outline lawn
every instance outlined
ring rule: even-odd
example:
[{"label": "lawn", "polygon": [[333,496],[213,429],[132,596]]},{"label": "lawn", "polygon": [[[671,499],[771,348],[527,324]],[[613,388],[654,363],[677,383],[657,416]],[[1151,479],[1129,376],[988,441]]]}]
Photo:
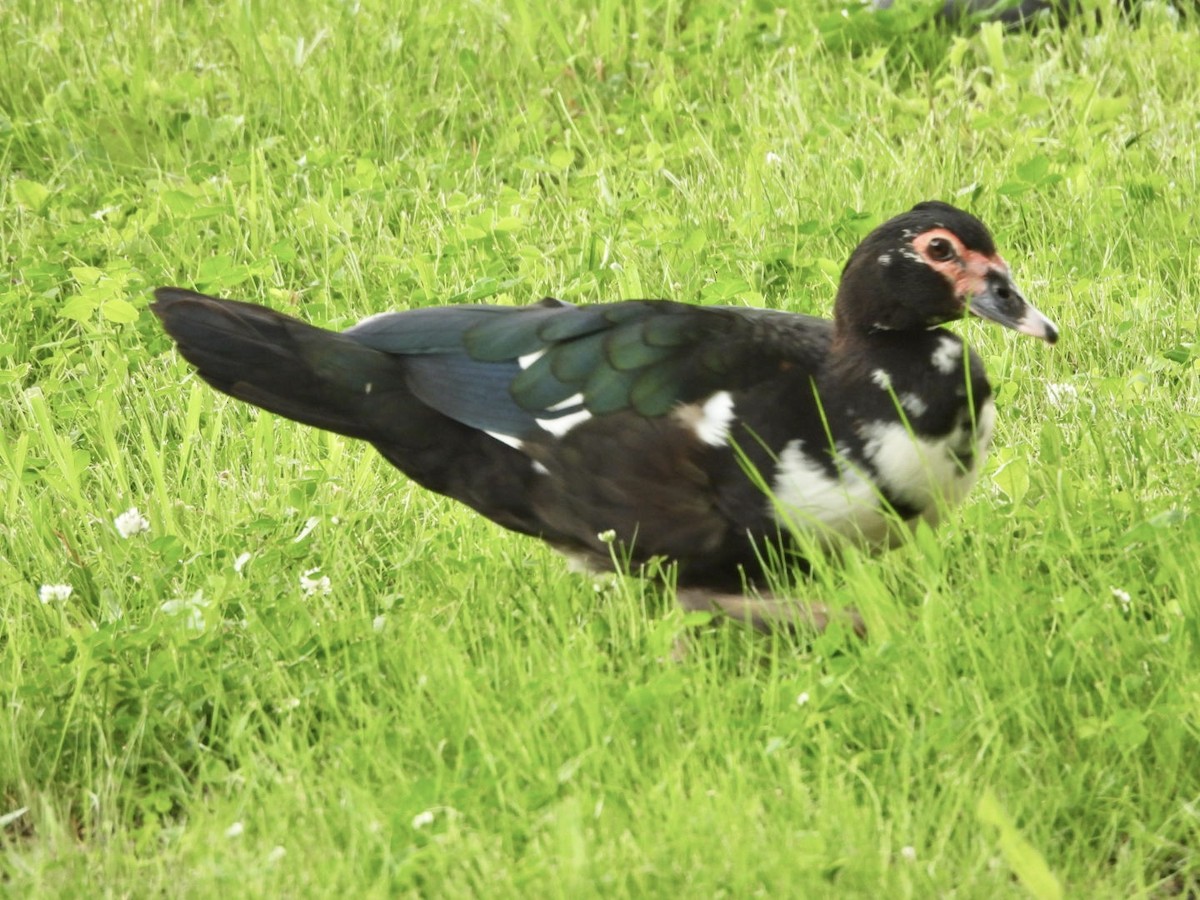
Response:
[{"label": "lawn", "polygon": [[[1132,22],[1113,12],[1027,33],[930,21],[935,0],[876,15],[858,5],[666,0],[538,3],[186,2],[107,4],[12,0],[0,17],[0,690],[0,887],[16,896],[1177,897],[1200,893],[1200,233],[1200,21],[1153,2]],[[600,585],[569,572],[550,550],[409,484],[367,446],[263,414],[209,390],[177,355],[147,308],[152,287],[172,283],[271,305],[335,329],[382,310],[471,301],[521,305],[550,293],[578,303],[653,296],[828,314],[843,260],[873,225],[929,197],[962,205],[988,222],[1025,292],[1064,332],[1055,348],[976,321],[956,326],[982,354],[999,395],[996,448],[970,500],[945,524],[886,555],[819,564],[799,594],[861,610],[870,636],[760,637],[737,626],[686,618],[664,593],[633,578]]]}]

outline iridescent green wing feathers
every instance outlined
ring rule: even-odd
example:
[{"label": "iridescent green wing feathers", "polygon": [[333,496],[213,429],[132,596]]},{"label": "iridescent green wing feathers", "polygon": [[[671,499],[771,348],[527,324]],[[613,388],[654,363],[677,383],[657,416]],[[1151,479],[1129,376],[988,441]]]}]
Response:
[{"label": "iridescent green wing feathers", "polygon": [[825,320],[770,311],[720,307],[700,308],[668,301],[646,300],[577,308],[551,300],[520,309],[487,307],[422,310],[369,319],[346,334],[374,348],[408,358],[410,387],[424,402],[470,426],[523,439],[544,421],[584,410],[596,416],[628,409],[648,418],[664,415],[678,404],[697,401],[716,391],[747,388],[787,367],[805,366],[815,370],[830,343],[830,325]]}]

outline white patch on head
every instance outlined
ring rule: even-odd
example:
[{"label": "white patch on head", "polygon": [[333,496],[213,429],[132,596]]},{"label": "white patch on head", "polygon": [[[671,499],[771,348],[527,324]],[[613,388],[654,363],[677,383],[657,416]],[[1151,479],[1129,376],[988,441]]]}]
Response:
[{"label": "white patch on head", "polygon": [[877,257],[877,262],[883,266],[889,266],[892,262],[892,257],[890,253],[885,251]]},{"label": "white patch on head", "polygon": [[949,374],[954,371],[962,357],[963,350],[961,342],[955,337],[948,335],[942,335],[938,345],[931,357],[931,363],[940,373]]},{"label": "white patch on head", "polygon": [[558,412],[576,406],[582,406],[584,402],[584,398],[582,393],[577,393],[551,406],[546,409],[547,412]]},{"label": "white patch on head", "polygon": [[497,440],[517,450],[523,450],[523,442],[519,439],[513,436],[493,431],[486,431],[485,433]]},{"label": "white patch on head", "polygon": [[926,401],[917,394],[910,392],[906,392],[900,396],[900,403],[903,409],[912,416],[918,417],[924,414],[928,408]]},{"label": "white patch on head", "polygon": [[881,389],[885,391],[891,390],[892,382],[890,374],[885,370],[881,368],[877,368],[871,372],[871,380]]},{"label": "white patch on head", "polygon": [[537,424],[544,430],[556,437],[561,438],[578,425],[592,418],[592,414],[584,408],[573,413],[555,418],[542,418],[536,419]]},{"label": "white patch on head", "polygon": [[527,369],[541,358],[547,350],[543,349],[517,357],[517,361],[522,370]]}]

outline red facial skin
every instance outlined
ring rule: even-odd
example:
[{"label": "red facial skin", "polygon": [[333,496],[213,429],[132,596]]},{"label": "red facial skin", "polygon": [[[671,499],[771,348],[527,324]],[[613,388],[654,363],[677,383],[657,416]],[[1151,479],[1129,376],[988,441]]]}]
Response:
[{"label": "red facial skin", "polygon": [[[918,235],[911,243],[915,251],[930,268],[942,274],[953,286],[957,297],[965,303],[971,297],[984,292],[987,287],[987,275],[994,270],[1008,278],[1010,268],[998,253],[990,256],[978,251],[968,249],[952,231],[944,228],[933,228]],[[933,253],[930,244],[939,239],[948,243],[953,250],[949,255]]]}]

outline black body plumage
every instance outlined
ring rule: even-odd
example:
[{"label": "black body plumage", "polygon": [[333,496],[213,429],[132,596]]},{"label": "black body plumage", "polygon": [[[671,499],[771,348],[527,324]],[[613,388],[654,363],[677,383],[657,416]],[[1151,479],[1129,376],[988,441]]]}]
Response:
[{"label": "black body plumage", "polygon": [[[946,204],[929,202],[880,226],[853,253],[844,271],[833,320],[750,308],[700,307],[656,299],[576,307],[550,298],[528,307],[458,306],[377,315],[336,334],[262,307],[166,287],[157,290],[153,310],[202,378],[224,393],[298,421],[371,442],[387,459],[422,486],[455,498],[509,529],[534,535],[601,568],[610,564],[609,530],[635,565],[660,556],[677,562],[680,588],[732,597],[762,580],[761,560],[793,547],[790,534],[808,530],[818,537],[886,542],[880,523],[934,516],[946,490],[958,500],[958,478],[976,470],[990,431],[990,391],[980,361],[940,326],[971,311],[1052,341],[1057,333],[1016,291],[983,223]],[[762,624],[768,618],[757,605],[716,599],[714,605]],[[912,446],[938,454],[934,474],[917,472]],[[958,264],[941,259],[950,244]]]}]

